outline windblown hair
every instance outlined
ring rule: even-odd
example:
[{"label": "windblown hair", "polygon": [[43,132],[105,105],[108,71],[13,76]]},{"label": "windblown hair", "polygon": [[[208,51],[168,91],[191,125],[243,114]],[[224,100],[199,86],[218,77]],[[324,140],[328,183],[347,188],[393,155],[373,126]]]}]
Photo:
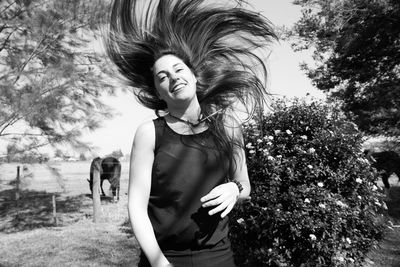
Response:
[{"label": "windblown hair", "polygon": [[210,118],[209,127],[217,139],[220,147],[228,156],[232,156],[233,144],[239,142],[233,142],[226,131],[223,120],[231,111],[240,106],[246,109],[246,113],[250,115],[263,108],[267,94],[266,87],[267,73],[263,58],[257,54],[271,42],[276,36],[268,20],[260,14],[242,8],[242,0],[237,0],[235,6],[227,7],[203,0],[167,0],[151,1],[115,0],[111,14],[108,38],[106,40],[106,45],[109,56],[133,89],[138,99],[143,105],[156,111],[163,111],[168,109],[166,103],[157,96],[153,78],[152,68],[156,60],[166,54],[174,54],[185,62],[194,73],[197,79],[197,96],[204,116],[210,115],[219,109],[223,111]]}]

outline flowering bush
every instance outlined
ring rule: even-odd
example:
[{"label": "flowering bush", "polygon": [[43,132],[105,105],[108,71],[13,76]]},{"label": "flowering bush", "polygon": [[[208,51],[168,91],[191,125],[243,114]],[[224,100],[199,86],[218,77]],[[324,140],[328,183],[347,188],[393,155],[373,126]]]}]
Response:
[{"label": "flowering bush", "polygon": [[249,172],[252,188],[251,201],[240,204],[231,214],[231,238],[238,266],[360,266],[365,252],[381,238],[383,227],[383,215],[378,215],[381,208],[381,201],[374,183],[378,178],[361,151],[361,135],[354,124],[346,120],[343,114],[336,108],[317,101],[309,103],[297,99],[290,102],[278,99],[273,106],[274,113],[265,115],[260,123],[252,122],[245,125],[244,133]]}]

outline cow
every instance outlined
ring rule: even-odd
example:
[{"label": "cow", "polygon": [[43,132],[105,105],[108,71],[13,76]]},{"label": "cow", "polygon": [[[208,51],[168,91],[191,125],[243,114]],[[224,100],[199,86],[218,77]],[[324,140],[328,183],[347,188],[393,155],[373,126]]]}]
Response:
[{"label": "cow", "polygon": [[102,186],[104,181],[104,180],[108,180],[111,186],[112,194],[113,194],[113,198],[117,197],[117,200],[119,200],[120,183],[121,169],[121,165],[118,159],[112,157],[108,157],[104,158],[96,157],[92,162],[90,166],[90,181],[88,178],[89,186],[92,193],[93,187],[93,177],[96,161],[100,161],[100,187],[102,195],[105,196],[105,194]]},{"label": "cow", "polygon": [[383,184],[384,184],[386,190],[390,189],[389,178],[394,172],[397,176],[400,180],[400,156],[394,151],[373,152],[369,150],[365,150],[364,152],[371,164],[381,175]]}]

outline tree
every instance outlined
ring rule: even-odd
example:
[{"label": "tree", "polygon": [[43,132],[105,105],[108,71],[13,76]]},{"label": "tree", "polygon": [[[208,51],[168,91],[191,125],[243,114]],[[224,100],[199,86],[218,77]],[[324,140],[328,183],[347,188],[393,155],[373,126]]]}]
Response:
[{"label": "tree", "polygon": [[110,117],[112,113],[109,108],[102,103],[99,98],[105,92],[112,93],[116,90],[105,78],[108,70],[105,66],[104,56],[90,47],[99,36],[99,27],[106,16],[108,1],[104,0],[89,1],[71,0],[62,1],[52,0],[9,0],[0,2],[0,140],[4,141],[25,144],[24,150],[34,149],[49,144],[53,145],[62,143],[82,148],[86,146],[79,138],[85,129],[92,130],[98,127],[102,119]]},{"label": "tree", "polygon": [[313,55],[316,65],[312,66],[306,64],[302,66],[317,88],[327,92],[331,99],[341,100],[343,109],[354,118],[360,129],[370,134],[383,134],[393,137],[400,137],[400,10],[400,2],[396,0],[297,0],[293,3],[302,7],[302,17],[295,25],[289,35],[299,37],[300,42],[292,44],[296,50],[314,48]]},{"label": "tree", "polygon": [[124,156],[121,150],[121,149],[117,150],[116,150],[112,152],[113,153],[107,155],[106,157],[114,157],[118,159]]}]

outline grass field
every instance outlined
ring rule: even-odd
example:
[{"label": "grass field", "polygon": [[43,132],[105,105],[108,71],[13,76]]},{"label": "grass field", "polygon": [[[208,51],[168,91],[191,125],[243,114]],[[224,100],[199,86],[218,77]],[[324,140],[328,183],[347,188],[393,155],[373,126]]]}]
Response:
[{"label": "grass field", "polygon": [[[17,164],[4,164],[0,166],[0,266],[123,266],[136,266],[139,252],[138,245],[129,228],[127,210],[127,200],[128,166],[127,162],[122,162],[121,187],[120,199],[119,203],[113,203],[110,197],[102,197],[101,223],[93,223],[92,218],[93,212],[89,186],[87,180],[90,166],[90,162],[64,162],[51,165],[60,169],[61,179],[56,177],[48,168],[42,165],[34,165],[28,166],[29,170],[21,174],[21,190],[19,202],[15,201],[15,183]],[[53,194],[56,198],[57,225],[55,225],[52,202]],[[109,184],[105,182],[103,186],[106,193],[108,193]]]},{"label": "grass field", "polygon": [[[119,202],[113,203],[110,197],[102,197],[102,222],[94,224],[92,220],[92,201],[87,180],[89,171],[90,162],[64,162],[55,164],[51,167],[57,167],[61,176],[57,176],[53,171],[43,165],[36,165],[28,166],[28,170],[21,172],[21,189],[19,202],[15,201],[15,183],[17,164],[0,164],[0,267],[27,266],[126,266],[136,266],[139,253],[139,247],[129,227],[127,209],[128,162],[122,162],[121,189],[121,197]],[[387,204],[393,225],[388,226],[384,240],[370,252],[364,266],[391,267],[400,266],[400,199],[400,188],[397,184],[391,189]],[[52,200],[55,195],[57,214],[57,226],[54,222]],[[109,184],[104,182],[104,191],[108,193]]]}]

